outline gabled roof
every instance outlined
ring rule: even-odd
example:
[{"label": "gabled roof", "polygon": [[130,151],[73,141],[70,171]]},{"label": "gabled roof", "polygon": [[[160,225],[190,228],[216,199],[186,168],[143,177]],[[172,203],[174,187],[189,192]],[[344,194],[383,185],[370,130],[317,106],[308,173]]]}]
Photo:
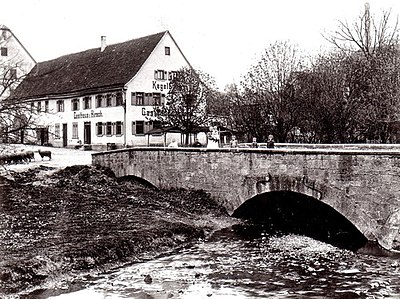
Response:
[{"label": "gabled roof", "polygon": [[34,62],[32,63],[36,63],[35,59],[33,57],[29,52],[19,40],[17,37],[7,26],[3,25],[0,24],[0,31],[6,31],[10,32],[10,33],[18,43],[31,59]]},{"label": "gabled roof", "polygon": [[107,46],[102,53],[100,47],[73,54],[62,56],[53,60],[38,63],[27,76],[14,92],[13,97],[22,99],[33,98],[48,97],[78,92],[102,90],[121,87],[122,88],[129,80],[133,78],[153,51],[162,38],[169,31],[165,31],[159,33],[120,43]]}]

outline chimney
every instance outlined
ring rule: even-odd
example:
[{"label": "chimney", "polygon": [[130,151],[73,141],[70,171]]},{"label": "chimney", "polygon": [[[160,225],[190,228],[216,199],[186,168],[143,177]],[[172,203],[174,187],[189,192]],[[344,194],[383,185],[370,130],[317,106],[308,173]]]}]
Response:
[{"label": "chimney", "polygon": [[107,45],[106,44],[106,36],[101,36],[101,51],[102,53],[105,49]]}]

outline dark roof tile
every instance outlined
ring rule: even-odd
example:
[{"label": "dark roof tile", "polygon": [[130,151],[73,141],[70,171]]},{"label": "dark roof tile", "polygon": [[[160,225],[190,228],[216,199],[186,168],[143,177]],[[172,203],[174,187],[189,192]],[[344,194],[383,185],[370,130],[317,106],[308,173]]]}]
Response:
[{"label": "dark roof tile", "polygon": [[38,63],[31,71],[15,91],[12,97],[23,99],[57,95],[83,91],[100,89],[110,87],[123,87],[129,80],[133,78],[152,52],[166,32],[159,33],[117,44],[108,45],[102,53],[99,47],[81,52],[62,56],[53,60]]}]

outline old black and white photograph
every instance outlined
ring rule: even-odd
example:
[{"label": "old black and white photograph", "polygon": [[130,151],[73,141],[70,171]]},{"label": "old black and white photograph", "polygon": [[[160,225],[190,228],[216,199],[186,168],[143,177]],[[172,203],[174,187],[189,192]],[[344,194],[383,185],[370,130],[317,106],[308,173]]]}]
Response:
[{"label": "old black and white photograph", "polygon": [[393,0],[206,0],[202,1],[168,0],[12,0],[0,0],[0,299],[171,299],[253,299],[262,298],[285,299],[398,299],[400,295],[400,2]]}]

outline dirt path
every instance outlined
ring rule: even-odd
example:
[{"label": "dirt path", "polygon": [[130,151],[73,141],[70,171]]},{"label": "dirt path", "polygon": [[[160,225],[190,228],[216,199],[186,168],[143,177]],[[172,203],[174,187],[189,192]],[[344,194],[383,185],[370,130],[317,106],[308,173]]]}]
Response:
[{"label": "dirt path", "polygon": [[[4,167],[0,167],[0,175],[6,175],[7,171],[15,171],[19,172],[38,167],[43,166],[50,167],[55,169],[59,169],[74,165],[91,165],[92,161],[91,154],[96,151],[85,151],[77,149],[47,147],[32,145],[13,144],[9,145],[4,144],[0,144],[0,154],[4,154],[8,153],[33,151],[35,159],[28,163],[24,163],[8,165]],[[51,151],[52,155],[52,159],[50,161],[47,157],[41,158],[37,150],[47,151]]]}]

